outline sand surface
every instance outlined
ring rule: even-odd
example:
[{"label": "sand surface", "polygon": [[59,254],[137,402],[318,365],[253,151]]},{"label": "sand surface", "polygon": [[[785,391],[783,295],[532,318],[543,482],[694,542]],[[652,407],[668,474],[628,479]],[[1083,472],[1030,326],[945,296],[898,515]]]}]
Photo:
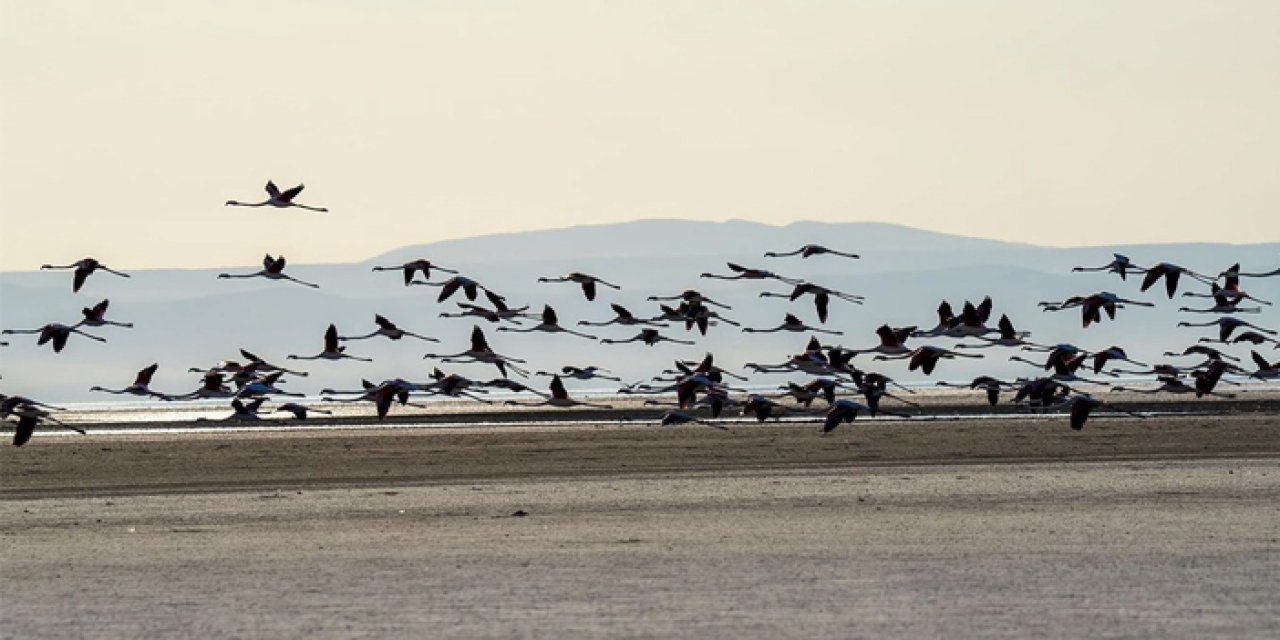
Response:
[{"label": "sand surface", "polygon": [[0,454],[0,637],[905,637],[1207,637],[1272,637],[1280,617],[1280,418],[1267,413],[1224,416],[1097,420],[1075,433],[1059,418],[925,423],[857,422],[823,438],[813,425],[737,425],[728,433],[704,427],[623,426],[365,430],[347,432],[48,438]]}]

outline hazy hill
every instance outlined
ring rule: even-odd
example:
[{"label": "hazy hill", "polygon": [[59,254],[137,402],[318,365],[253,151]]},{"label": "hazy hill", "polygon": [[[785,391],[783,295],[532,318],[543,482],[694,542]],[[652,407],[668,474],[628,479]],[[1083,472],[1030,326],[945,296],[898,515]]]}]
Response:
[{"label": "hazy hill", "polygon": [[[459,270],[507,296],[513,305],[555,306],[565,326],[611,317],[608,302],[620,302],[638,315],[656,315],[657,305],[644,299],[694,287],[735,307],[727,316],[749,326],[775,326],[788,310],[816,324],[811,300],[759,299],[760,290],[785,291],[785,286],[757,281],[726,282],[698,278],[701,272],[727,273],[726,260],[759,267],[868,297],[865,306],[834,301],[828,327],[846,332],[829,340],[859,347],[871,346],[878,324],[934,326],[936,305],[945,297],[956,306],[991,294],[997,309],[1042,342],[1070,341],[1090,350],[1118,343],[1145,362],[1159,360],[1161,351],[1186,346],[1208,331],[1174,327],[1178,321],[1212,319],[1177,312],[1178,306],[1208,307],[1207,299],[1168,298],[1154,290],[1141,295],[1134,277],[1125,282],[1110,274],[1071,274],[1072,265],[1103,265],[1115,250],[1143,265],[1167,260],[1212,275],[1237,261],[1254,270],[1274,269],[1280,261],[1280,243],[1148,245],[1059,249],[946,235],[883,223],[797,223],[780,227],[740,221],[717,223],[646,219],[629,223],[496,235],[410,246],[355,264],[289,264],[288,273],[321,284],[320,290],[264,280],[217,280],[217,272],[256,272],[256,262],[238,268],[138,271],[129,280],[95,273],[79,295],[71,293],[69,272],[12,272],[0,274],[0,327],[29,329],[50,321],[75,322],[80,308],[110,297],[110,318],[137,323],[136,329],[104,328],[88,330],[109,339],[105,345],[75,337],[61,355],[34,345],[34,336],[8,336],[11,345],[0,349],[0,390],[62,401],[111,401],[119,397],[87,392],[91,385],[126,386],[136,370],[156,360],[162,365],[153,388],[176,392],[194,389],[198,377],[185,369],[236,357],[240,346],[282,363],[288,353],[312,355],[319,350],[323,329],[333,321],[344,335],[371,332],[373,313],[382,313],[407,329],[442,338],[442,345],[380,339],[350,343],[349,352],[375,358],[375,363],[309,362],[310,378],[294,378],[287,387],[313,394],[325,386],[351,388],[361,377],[425,379],[434,361],[423,361],[422,353],[461,351],[473,322],[438,318],[440,311],[456,311],[455,299],[438,305],[435,288],[401,286],[399,273],[372,273],[370,267],[423,257]],[[605,346],[563,335],[501,333],[482,321],[496,349],[529,359],[533,369],[569,364],[606,366],[630,381],[647,377],[677,357],[695,358],[710,350],[726,365],[779,361],[802,346],[808,335],[776,334],[748,336],[729,326],[714,327],[706,338],[672,326],[664,334],[698,340],[698,346]],[[1107,290],[1157,303],[1158,308],[1124,308],[1116,321],[1081,330],[1078,313],[1043,313],[1035,302]],[[934,377],[958,380],[979,372],[1012,376],[1036,371],[1006,360],[1009,352],[990,350],[985,360],[943,363]],[[623,286],[622,291],[602,290],[596,302],[588,303],[574,284],[538,284],[535,279],[577,270],[591,273]],[[764,259],[764,251],[788,251],[811,242],[862,254],[861,261],[834,257]],[[860,366],[882,370],[904,381],[925,381],[899,363],[872,362],[863,355]],[[1280,301],[1280,278],[1245,281],[1246,288],[1259,297]],[[1280,313],[1271,307],[1245,317],[1265,326],[1280,327]],[[495,373],[492,367],[460,364],[453,369],[480,379]],[[595,330],[601,337],[631,337],[633,330],[613,327]],[[756,384],[782,383],[784,376],[756,377]],[[1204,290],[1203,285],[1184,279],[1181,290]],[[954,339],[916,340],[950,347]]]}]

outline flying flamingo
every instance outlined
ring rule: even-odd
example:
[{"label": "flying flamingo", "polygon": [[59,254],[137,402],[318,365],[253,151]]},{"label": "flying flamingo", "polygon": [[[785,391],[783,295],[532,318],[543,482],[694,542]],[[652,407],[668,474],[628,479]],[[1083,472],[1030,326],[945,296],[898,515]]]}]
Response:
[{"label": "flying flamingo", "polygon": [[[848,399],[840,399],[830,406],[824,418],[822,433],[829,433],[843,423],[852,423],[859,413],[864,411],[875,415],[870,406]],[[909,417],[903,414],[880,411],[885,414],[903,418]]]},{"label": "flying flamingo", "polygon": [[[1156,394],[1165,393],[1177,395],[1198,393],[1196,387],[1185,382],[1174,376],[1161,376],[1156,379],[1160,384],[1156,388],[1144,389],[1121,386],[1111,387],[1111,392],[1122,392],[1148,394]],[[1200,393],[1203,395],[1210,395],[1227,398],[1234,398],[1235,394],[1213,391]]]},{"label": "flying flamingo", "polygon": [[1280,379],[1280,360],[1273,363],[1269,362],[1256,351],[1251,351],[1251,358],[1258,367],[1258,370],[1250,374],[1248,377],[1262,379]]},{"label": "flying flamingo", "polygon": [[645,299],[648,301],[672,301],[679,300],[692,305],[697,304],[716,306],[730,311],[732,307],[713,300],[705,296],[697,290],[691,289],[686,289],[679,294],[672,296],[650,296]]},{"label": "flying flamingo", "polygon": [[986,342],[982,344],[957,344],[955,348],[973,349],[986,348],[994,346],[1024,346],[1029,345],[1024,339],[1031,336],[1030,332],[1018,332],[1006,315],[1002,315],[997,325],[1000,337],[995,339],[979,336],[973,337]]},{"label": "flying flamingo", "polygon": [[1220,317],[1213,321],[1204,323],[1179,322],[1176,327],[1198,327],[1219,326],[1219,341],[1225,343],[1236,329],[1242,327],[1248,327],[1269,335],[1276,335],[1276,331],[1257,326],[1241,319],[1233,317]]},{"label": "flying flamingo", "polygon": [[73,280],[73,292],[78,292],[86,281],[87,277],[99,269],[112,274],[123,277],[131,277],[129,274],[113,270],[90,256],[68,265],[57,265],[45,264],[41,266],[41,270],[53,270],[74,269]]},{"label": "flying flamingo", "polygon": [[1186,348],[1180,353],[1169,351],[1162,353],[1167,357],[1176,357],[1194,355],[1200,355],[1205,356],[1211,359],[1219,359],[1237,361],[1240,359],[1225,353],[1217,349],[1198,344]]},{"label": "flying flamingo", "polygon": [[619,286],[605,281],[595,276],[590,275],[578,272],[573,272],[559,278],[541,277],[537,279],[539,283],[573,282],[580,285],[587,300],[594,301],[596,294],[596,285],[600,284],[616,290],[620,290]]},{"label": "flying flamingo", "polygon": [[1239,307],[1240,302],[1248,297],[1253,298],[1244,294],[1233,294],[1230,290],[1219,287],[1215,282],[1211,290],[1211,294],[1197,294],[1186,291],[1182,296],[1207,297],[1214,299],[1214,306],[1202,309],[1183,307],[1179,308],[1179,312],[1202,313],[1220,313],[1224,314],[1237,313],[1257,313],[1261,312],[1261,307]]},{"label": "flying flamingo", "polygon": [[884,355],[898,356],[907,354],[912,350],[905,346],[905,342],[915,330],[915,326],[896,328],[892,328],[886,324],[877,328],[876,333],[880,340],[880,344],[870,348],[849,350],[852,355],[856,355],[864,353],[878,353]]},{"label": "flying flamingo", "polygon": [[458,290],[462,290],[468,300],[475,301],[480,290],[490,291],[473,279],[460,275],[456,275],[440,282],[411,281],[411,285],[440,287],[441,289],[436,302],[443,302],[449,298]]},{"label": "flying flamingo", "polygon": [[[621,382],[620,378],[603,374],[609,373],[609,371],[596,366],[579,367],[569,365],[561,367],[561,373],[566,377],[580,380],[601,379]],[[557,374],[541,371],[537,371],[534,375],[549,377]]]},{"label": "flying flamingo", "polygon": [[497,330],[501,332],[510,332],[527,333],[531,332],[560,333],[565,333],[576,336],[593,340],[599,339],[594,336],[564,328],[558,324],[558,319],[556,313],[552,307],[548,305],[544,305],[540,323],[531,327],[527,328],[499,327]]},{"label": "flying flamingo", "polygon": [[158,369],[158,363],[154,363],[137,372],[134,382],[130,385],[122,389],[116,390],[109,389],[98,386],[91,387],[89,391],[94,391],[105,392],[115,394],[125,394],[142,396],[147,397],[164,395],[152,391],[148,388],[153,376]]},{"label": "flying flamingo", "polygon": [[302,377],[309,376],[308,372],[291,370],[270,363],[253,353],[241,348],[240,353],[250,364],[256,366],[257,370],[263,372],[280,371]]},{"label": "flying flamingo", "polygon": [[842,252],[830,249],[820,245],[812,244],[806,244],[796,250],[788,252],[766,252],[763,257],[785,257],[799,255],[803,258],[808,258],[815,255],[827,254],[855,259],[861,258],[856,254]]},{"label": "flying flamingo", "polygon": [[293,199],[304,189],[304,185],[300,184],[288,190],[281,192],[275,184],[270,180],[265,184],[265,189],[268,195],[268,199],[258,203],[245,203],[229,199],[224,205],[229,206],[254,207],[270,206],[280,208],[286,208],[295,207],[317,212],[327,212],[327,208],[313,207],[294,202]]},{"label": "flying flamingo", "polygon": [[436,354],[432,353],[424,354],[423,359],[432,358],[451,363],[464,363],[475,362],[495,365],[503,377],[507,376],[506,371],[509,366],[517,374],[527,377],[528,372],[518,367],[514,363],[524,363],[524,360],[513,358],[496,353],[488,344],[485,335],[479,326],[474,326],[470,339],[470,346],[468,350],[453,354]]},{"label": "flying flamingo", "polygon": [[633,337],[625,340],[601,339],[600,342],[606,344],[620,344],[638,341],[641,341],[648,346],[652,346],[659,342],[671,342],[679,344],[691,345],[696,344],[692,341],[683,340],[670,338],[663,336],[655,329],[647,328],[642,328],[640,333]]},{"label": "flying flamingo", "polygon": [[273,280],[287,280],[313,288],[318,288],[318,285],[294,278],[283,273],[286,263],[284,255],[274,259],[270,254],[265,254],[263,261],[263,269],[257,272],[246,274],[234,274],[222,273],[218,275],[218,279],[233,279],[262,277]]},{"label": "flying flamingo", "polygon": [[840,292],[813,283],[801,282],[795,286],[790,294],[767,292],[760,293],[758,297],[786,298],[793,301],[804,295],[809,294],[814,295],[814,303],[820,322],[825,323],[828,316],[828,309],[830,298],[835,297],[857,304],[862,304],[864,299],[860,296]]},{"label": "flying flamingo", "polygon": [[520,324],[520,319],[530,317],[527,312],[529,308],[528,305],[516,308],[511,308],[505,303],[505,298],[491,291],[485,290],[485,295],[495,307],[491,310],[474,304],[460,302],[456,304],[464,311],[457,313],[441,312],[440,317],[454,318],[461,317],[479,317],[491,322],[497,322],[508,320],[515,324]]},{"label": "flying flamingo", "polygon": [[996,406],[998,402],[1000,393],[1002,389],[1012,388],[1016,385],[998,379],[993,377],[984,375],[976,377],[968,384],[958,384],[942,381],[937,382],[937,386],[956,388],[966,388],[972,390],[982,389],[986,393],[987,401],[990,406]]},{"label": "flying flamingo", "polygon": [[769,333],[782,331],[799,332],[811,332],[828,334],[833,335],[843,335],[842,331],[824,329],[811,327],[792,314],[785,314],[783,323],[776,327],[769,329],[758,329],[747,327],[742,329],[743,332],[756,333]]},{"label": "flying flamingo", "polygon": [[106,339],[86,333],[72,326],[68,326],[57,323],[50,323],[36,329],[7,329],[0,332],[7,335],[16,334],[40,334],[36,345],[43,345],[51,341],[54,353],[61,353],[71,333],[76,333],[100,342],[107,342]]},{"label": "flying flamingo", "polygon": [[131,328],[135,325],[131,323],[110,321],[105,319],[105,314],[109,305],[109,300],[105,299],[92,307],[86,307],[81,310],[84,317],[76,326],[86,326],[97,327],[109,325]]},{"label": "flying flamingo", "polygon": [[370,338],[378,336],[384,336],[392,340],[399,340],[404,337],[407,336],[430,342],[440,342],[435,338],[421,335],[398,328],[395,324],[383,316],[375,314],[375,322],[379,328],[371,333],[359,336],[351,336],[347,337],[339,336],[338,340],[342,341],[351,340],[358,340]]},{"label": "flying flamingo", "polygon": [[505,402],[504,404],[522,406],[547,406],[562,407],[583,406],[599,408],[612,409],[611,405],[593,403],[571,399],[568,394],[563,382],[559,376],[554,376],[549,387],[551,397],[539,402],[529,404],[511,400]]},{"label": "flying flamingo", "polygon": [[877,355],[874,360],[887,360],[908,359],[908,370],[913,371],[919,369],[926,375],[930,376],[940,359],[953,359],[958,357],[971,358],[981,358],[981,354],[967,354],[932,346],[922,346],[906,354],[898,355]]},{"label": "flying flamingo", "polygon": [[1170,300],[1175,296],[1179,279],[1181,275],[1185,274],[1206,284],[1213,284],[1213,279],[1180,266],[1163,262],[1145,270],[1146,274],[1140,287],[1140,291],[1144,292],[1156,283],[1162,276],[1165,280],[1166,291]]},{"label": "flying flamingo", "polygon": [[287,412],[292,413],[297,420],[304,421],[307,419],[309,413],[313,412],[328,415],[332,415],[332,411],[316,408],[312,408],[296,403],[289,402],[281,405],[275,409],[275,412]]},{"label": "flying flamingo", "polygon": [[583,321],[579,321],[577,325],[586,326],[606,326],[615,324],[627,326],[644,325],[659,327],[664,327],[669,326],[664,323],[657,322],[651,319],[647,320],[638,319],[627,309],[615,303],[609,305],[616,314],[614,318],[607,321],[597,322]]},{"label": "flying flamingo", "polygon": [[335,324],[330,324],[327,329],[324,336],[324,346],[322,351],[316,355],[312,356],[287,355],[287,359],[302,360],[316,360],[320,359],[331,360],[350,359],[368,362],[372,362],[372,359],[354,356],[344,353],[346,346],[339,346],[337,330]]},{"label": "flying flamingo", "polygon": [[201,386],[194,391],[186,394],[176,395],[159,394],[162,399],[168,401],[175,401],[197,399],[220,398],[235,398],[236,392],[225,385],[225,376],[212,370],[203,375]]},{"label": "flying flamingo", "polygon": [[20,447],[29,441],[33,434],[35,427],[43,421],[50,422],[84,435],[87,433],[79,427],[64,423],[54,418],[46,411],[31,403],[15,403],[7,409],[5,416],[13,415],[18,418],[14,436],[13,445]]},{"label": "flying flamingo", "polygon": [[725,280],[735,280],[750,279],[754,280],[769,279],[774,279],[789,284],[794,285],[799,284],[799,280],[794,279],[781,276],[771,271],[760,269],[744,267],[734,263],[730,262],[726,265],[737,275],[721,275],[705,272],[700,275],[701,278],[707,278]]},{"label": "flying flamingo", "polygon": [[1131,263],[1130,259],[1126,256],[1117,253],[1113,253],[1113,260],[1108,264],[1097,267],[1083,267],[1077,266],[1072,269],[1073,272],[1088,272],[1105,271],[1118,274],[1125,281],[1127,273],[1137,273],[1144,272],[1145,269]]},{"label": "flying flamingo", "polygon": [[1070,408],[1070,425],[1073,430],[1081,431],[1092,411],[1101,406],[1106,406],[1115,411],[1138,418],[1146,418],[1143,414],[1121,409],[1085,394],[1079,394],[1068,401]]},{"label": "flying flamingo", "polygon": [[396,266],[376,266],[372,267],[372,272],[389,271],[402,271],[403,275],[404,285],[409,286],[413,280],[416,271],[421,271],[424,280],[429,280],[431,270],[435,269],[442,272],[453,274],[457,274],[457,271],[445,268],[434,264],[430,261],[425,259],[418,259]]}]

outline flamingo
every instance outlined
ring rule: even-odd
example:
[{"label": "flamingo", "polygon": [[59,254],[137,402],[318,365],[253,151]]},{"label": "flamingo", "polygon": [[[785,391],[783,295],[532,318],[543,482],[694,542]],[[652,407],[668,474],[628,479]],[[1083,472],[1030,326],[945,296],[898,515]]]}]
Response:
[{"label": "flamingo", "polygon": [[1203,309],[1196,309],[1188,307],[1180,307],[1179,312],[1202,313],[1220,313],[1224,314],[1237,313],[1257,313],[1261,312],[1261,307],[1239,307],[1240,302],[1247,297],[1243,294],[1232,294],[1230,290],[1221,288],[1214,282],[1210,294],[1195,294],[1187,291],[1182,296],[1207,297],[1214,299],[1214,306]]},{"label": "flamingo", "polygon": [[339,346],[337,330],[335,324],[330,324],[327,329],[324,335],[324,343],[323,350],[319,353],[313,356],[308,356],[288,355],[286,359],[301,360],[317,360],[321,359],[332,360],[350,359],[367,362],[372,362],[372,359],[354,356],[344,353],[346,346]]},{"label": "flamingo", "polygon": [[1062,404],[1067,401],[1071,388],[1054,378],[1044,377],[1026,381],[1019,387],[1012,402],[1017,405],[1026,400],[1030,407],[1046,408]]},{"label": "flamingo", "polygon": [[451,274],[457,274],[458,272],[432,263],[431,261],[424,259],[416,259],[397,266],[376,266],[372,267],[372,272],[391,271],[402,271],[403,275],[404,285],[409,286],[414,278],[415,272],[421,271],[424,280],[430,280],[430,273],[432,269]]},{"label": "flamingo", "polygon": [[312,288],[319,288],[316,284],[297,279],[283,273],[286,263],[284,255],[274,259],[270,254],[266,254],[263,259],[263,269],[257,272],[246,274],[236,274],[222,273],[218,275],[218,279],[235,279],[261,277],[273,280],[288,280]]},{"label": "flamingo", "polygon": [[348,337],[338,336],[339,341],[367,339],[378,336],[384,336],[392,340],[399,340],[406,336],[415,338],[429,342],[440,342],[435,338],[421,335],[398,328],[395,324],[383,316],[375,314],[375,322],[379,328],[371,333],[359,336],[352,336]]},{"label": "flamingo", "polygon": [[309,375],[308,372],[292,370],[275,365],[268,362],[248,350],[241,348],[239,352],[251,365],[256,367],[256,370],[264,372],[280,371],[290,374],[305,377]]},{"label": "flamingo", "polygon": [[[354,402],[369,401],[374,403],[377,416],[379,420],[385,419],[393,402],[397,400],[403,405],[410,405],[408,401],[413,385],[397,379],[382,382],[378,386],[363,380],[364,389],[358,397],[347,399],[323,398],[324,401],[335,402]],[[337,393],[330,389],[321,391],[322,395],[326,391]],[[412,405],[420,407],[422,405]]]},{"label": "flamingo", "polygon": [[1167,357],[1174,357],[1194,355],[1202,355],[1212,359],[1219,359],[1237,361],[1240,359],[1225,353],[1217,349],[1198,344],[1186,348],[1180,353],[1169,351],[1162,353]]},{"label": "flamingo", "polygon": [[159,394],[162,399],[168,401],[175,401],[197,399],[220,398],[233,398],[237,393],[226,386],[224,376],[216,371],[209,371],[204,374],[201,386],[194,391],[186,394],[176,395]]},{"label": "flamingo", "polygon": [[11,395],[0,394],[0,419],[8,417],[16,412],[20,411],[23,406],[31,406],[46,409],[63,411],[67,410],[66,408],[52,405],[34,400],[24,396]]},{"label": "flamingo", "polygon": [[644,328],[636,336],[625,340],[601,339],[600,342],[606,344],[620,344],[638,341],[641,341],[648,346],[652,346],[659,342],[671,342],[679,344],[691,345],[696,344],[692,341],[669,338],[660,334],[656,329]]},{"label": "flamingo", "polygon": [[558,320],[555,310],[549,305],[545,305],[541,315],[541,322],[537,325],[527,328],[499,327],[497,330],[501,332],[510,332],[527,333],[535,331],[549,333],[564,333],[592,340],[598,340],[598,337],[564,328],[558,324]]},{"label": "flamingo", "polygon": [[484,294],[494,306],[492,310],[473,304],[460,302],[456,304],[464,311],[455,314],[441,313],[440,317],[452,318],[473,316],[482,318],[490,322],[497,322],[508,320],[515,324],[520,324],[520,319],[530,317],[527,312],[529,308],[528,305],[516,308],[509,308],[504,297],[486,289]]},{"label": "flamingo", "polygon": [[[1120,386],[1111,387],[1111,392],[1122,392],[1148,394],[1156,394],[1165,393],[1177,395],[1198,393],[1196,387],[1188,384],[1173,376],[1161,376],[1156,379],[1160,386],[1150,389],[1143,389]],[[1235,394],[1211,391],[1200,395],[1210,395],[1227,398],[1234,398]]]},{"label": "flamingo", "polygon": [[690,330],[696,325],[701,335],[705,335],[708,327],[719,322],[723,322],[732,326],[741,327],[739,323],[724,317],[700,302],[694,303],[682,303],[679,310],[682,314],[686,330]]},{"label": "flamingo", "polygon": [[[1050,378],[1060,382],[1082,382],[1104,386],[1109,383],[1079,377],[1076,373],[1088,358],[1088,353],[1080,352],[1072,356],[1064,352],[1052,352],[1043,367],[1047,370],[1053,369],[1054,373]],[[1012,355],[1009,360],[1040,366],[1038,363]],[[1106,375],[1117,375],[1112,372]]]},{"label": "flamingo", "polygon": [[131,277],[129,274],[110,269],[106,265],[91,257],[87,257],[68,265],[59,265],[45,264],[41,266],[41,270],[55,270],[74,269],[73,280],[73,292],[78,292],[82,287],[88,277],[99,269],[106,272],[122,277]]},{"label": "flamingo", "polygon": [[725,280],[735,280],[750,279],[754,280],[769,279],[774,279],[789,284],[795,285],[800,283],[799,280],[788,278],[767,270],[744,267],[728,261],[727,266],[737,275],[721,275],[705,272],[700,275],[701,278],[707,278]]},{"label": "flamingo", "polygon": [[[620,378],[601,374],[606,374],[611,372],[596,366],[577,367],[568,365],[561,368],[561,372],[564,376],[580,380],[601,379],[621,382]],[[541,371],[537,371],[535,375],[547,377],[553,376],[557,374]]]},{"label": "flamingo", "polygon": [[456,275],[446,280],[435,283],[431,282],[415,281],[410,282],[411,285],[428,286],[442,287],[436,302],[443,302],[449,298],[458,290],[462,290],[468,300],[475,301],[480,290],[490,291],[475,280],[464,276]]},{"label": "flamingo", "polygon": [[485,335],[479,326],[474,326],[470,339],[470,349],[454,354],[438,354],[430,353],[423,355],[424,359],[429,358],[439,359],[443,362],[458,363],[476,362],[496,365],[503,377],[507,377],[507,368],[520,375],[527,376],[528,372],[518,367],[514,363],[524,363],[524,360],[513,358],[496,353],[488,344]]},{"label": "flamingo", "polygon": [[545,277],[538,278],[539,283],[573,282],[580,285],[585,296],[588,301],[594,301],[596,294],[596,285],[598,284],[606,286],[616,290],[620,290],[619,286],[608,282],[594,276],[578,272],[573,272],[557,278]]},{"label": "flamingo", "polygon": [[238,388],[236,395],[238,397],[246,397],[272,395],[296,397],[304,397],[302,393],[289,392],[276,388],[275,384],[280,381],[283,372],[276,371],[258,379],[248,381]]},{"label": "flamingo", "polygon": [[[848,399],[840,399],[830,406],[824,418],[822,433],[829,433],[843,423],[852,423],[859,413],[865,411],[874,416],[874,411],[867,405]],[[906,418],[906,415],[881,411],[883,413],[897,417]]]},{"label": "flamingo", "polygon": [[811,332],[828,334],[833,335],[843,335],[843,331],[829,330],[811,327],[806,324],[797,317],[789,313],[785,315],[783,323],[776,327],[769,329],[742,328],[742,332],[755,333],[769,333],[782,331],[799,332]]},{"label": "flamingo", "polygon": [[886,324],[877,328],[876,333],[881,343],[871,348],[848,350],[854,356],[864,353],[877,353],[884,355],[900,356],[908,353],[912,350],[905,346],[905,342],[917,328],[915,326],[892,328]]},{"label": "flamingo", "polygon": [[1263,278],[1276,276],[1280,275],[1280,267],[1271,271],[1263,272],[1254,272],[1250,273],[1246,272],[1239,272],[1238,277],[1252,277]]},{"label": "flamingo", "polygon": [[1203,323],[1179,322],[1176,327],[1198,327],[1219,326],[1219,341],[1225,343],[1237,328],[1248,327],[1269,335],[1276,335],[1276,331],[1257,326],[1241,319],[1233,317],[1220,317],[1213,321]]},{"label": "flamingo", "polygon": [[786,298],[793,301],[804,295],[809,294],[814,295],[814,303],[820,322],[825,323],[828,316],[828,309],[830,298],[834,297],[857,304],[863,304],[864,299],[860,296],[840,292],[809,282],[801,282],[796,285],[790,294],[786,294],[771,292],[761,292],[758,297],[765,297]]},{"label": "flamingo", "polygon": [[1025,346],[1029,344],[1024,339],[1031,336],[1030,332],[1020,332],[1016,330],[1007,315],[1002,315],[997,324],[1000,337],[995,339],[979,336],[972,336],[985,342],[985,344],[957,344],[955,348],[974,349],[986,348],[996,346]]},{"label": "flamingo", "polygon": [[803,258],[808,258],[815,255],[827,254],[854,259],[860,258],[860,255],[833,250],[817,244],[806,244],[798,249],[788,252],[766,252],[763,257],[786,257],[799,255]]},{"label": "flamingo", "polygon": [[1125,280],[1127,273],[1135,273],[1144,272],[1145,269],[1131,263],[1130,259],[1126,256],[1117,253],[1113,253],[1113,260],[1108,264],[1097,267],[1073,267],[1072,272],[1090,272],[1105,271],[1118,274],[1122,280]]},{"label": "flamingo", "polygon": [[1248,376],[1262,380],[1276,379],[1280,379],[1280,360],[1273,363],[1269,361],[1256,351],[1251,351],[1251,357],[1253,361],[1259,369]]},{"label": "flamingo", "polygon": [[1124,349],[1118,346],[1112,346],[1104,350],[1096,352],[1091,356],[1094,374],[1099,374],[1108,361],[1124,361],[1139,366],[1149,366],[1143,363],[1130,359]]},{"label": "flamingo", "polygon": [[100,342],[107,342],[106,339],[86,333],[72,326],[63,325],[58,323],[49,323],[37,329],[5,329],[0,334],[10,335],[19,334],[40,334],[36,344],[41,346],[50,342],[55,353],[60,353],[66,345],[68,339],[72,333],[78,334]]},{"label": "flamingo", "polygon": [[1071,398],[1068,402],[1070,409],[1070,425],[1073,430],[1082,430],[1092,411],[1100,406],[1106,406],[1112,410],[1138,418],[1146,418],[1143,414],[1121,409],[1085,394],[1080,394]]},{"label": "flamingo", "polygon": [[104,318],[109,305],[109,300],[105,299],[92,307],[86,307],[81,310],[84,317],[76,326],[85,326],[98,327],[108,325],[130,328],[134,327],[133,323],[109,321]]},{"label": "flamingo", "polygon": [[958,357],[971,358],[981,358],[981,354],[971,354],[961,353],[938,347],[930,346],[922,346],[906,354],[898,355],[877,355],[874,360],[887,360],[908,359],[908,370],[913,371],[919,369],[926,375],[930,376],[940,359],[953,359]]},{"label": "flamingo", "polygon": [[566,408],[576,406],[582,406],[609,409],[613,409],[611,405],[593,403],[571,399],[561,379],[558,375],[553,377],[549,387],[551,397],[539,402],[528,404],[512,400],[507,401],[503,404],[522,406],[550,406]]},{"label": "flamingo", "polygon": [[742,415],[753,414],[759,423],[775,417],[775,412],[781,414],[785,412],[785,408],[763,395],[751,394],[743,402]]},{"label": "flamingo", "polygon": [[687,289],[679,294],[672,296],[651,296],[647,297],[647,301],[672,301],[679,300],[691,304],[699,304],[715,306],[728,310],[732,310],[732,307],[713,300],[694,289]]},{"label": "flamingo", "polygon": [[297,403],[289,402],[281,405],[275,409],[275,413],[284,412],[292,413],[297,420],[304,421],[308,418],[309,413],[319,413],[332,416],[332,412],[328,410],[308,407]]},{"label": "flamingo", "polygon": [[693,423],[728,431],[728,427],[710,422],[696,417],[690,414],[676,410],[665,412],[660,418],[660,424],[663,426],[669,426]]},{"label": "flamingo", "polygon": [[158,369],[158,363],[154,363],[137,372],[134,382],[130,385],[122,389],[116,390],[109,389],[98,386],[91,387],[89,391],[105,392],[115,394],[124,394],[148,397],[155,396],[162,396],[164,395],[150,390],[149,385],[153,376]]},{"label": "flamingo", "polygon": [[1280,341],[1273,337],[1268,336],[1256,331],[1249,330],[1241,332],[1229,340],[1221,340],[1209,338],[1200,338],[1197,342],[1204,343],[1210,343],[1233,344],[1248,343],[1254,345],[1260,345],[1269,342],[1276,344],[1276,348],[1280,348]]},{"label": "flamingo", "polygon": [[597,322],[584,321],[579,321],[577,325],[586,326],[606,326],[615,324],[627,326],[644,325],[658,327],[665,327],[669,325],[651,320],[644,320],[637,318],[626,308],[616,303],[611,303],[610,306],[615,313],[615,317],[607,321]]},{"label": "flamingo", "polygon": [[313,207],[294,202],[292,200],[304,190],[304,185],[300,184],[288,190],[281,192],[275,184],[269,180],[264,187],[269,199],[258,203],[246,203],[228,199],[224,206],[257,207],[268,206],[279,208],[286,208],[295,207],[317,212],[327,212],[327,208]]},{"label": "flamingo", "polygon": [[1145,270],[1146,274],[1140,287],[1140,291],[1145,292],[1163,277],[1165,281],[1166,291],[1170,300],[1175,296],[1180,276],[1184,274],[1206,284],[1213,284],[1213,279],[1180,266],[1169,263],[1163,262]]},{"label": "flamingo", "polygon": [[966,388],[972,390],[982,389],[986,393],[987,401],[990,406],[996,406],[998,402],[1000,393],[1002,389],[1014,387],[1013,384],[998,379],[993,377],[984,375],[976,377],[968,384],[958,384],[942,381],[935,383],[939,386],[957,388]]},{"label": "flamingo", "polygon": [[79,427],[61,422],[55,418],[48,412],[31,403],[15,403],[5,413],[6,417],[12,415],[18,417],[14,435],[13,446],[18,447],[22,446],[28,442],[32,436],[36,427],[44,420],[76,432],[82,435],[86,435],[85,431]]}]

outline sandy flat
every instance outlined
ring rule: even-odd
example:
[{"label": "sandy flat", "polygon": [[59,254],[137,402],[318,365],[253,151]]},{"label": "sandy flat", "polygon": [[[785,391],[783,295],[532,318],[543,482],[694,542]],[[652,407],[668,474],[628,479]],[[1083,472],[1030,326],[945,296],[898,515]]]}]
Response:
[{"label": "sandy flat", "polygon": [[926,423],[857,422],[823,438],[813,425],[737,425],[728,433],[704,427],[663,428],[647,425],[452,431],[423,429],[308,433],[52,438],[0,450],[0,637],[427,637],[903,637],[1047,636],[1266,637],[1279,626],[1280,506],[1280,417],[1247,415],[1097,420],[1075,433],[1060,418]]}]

